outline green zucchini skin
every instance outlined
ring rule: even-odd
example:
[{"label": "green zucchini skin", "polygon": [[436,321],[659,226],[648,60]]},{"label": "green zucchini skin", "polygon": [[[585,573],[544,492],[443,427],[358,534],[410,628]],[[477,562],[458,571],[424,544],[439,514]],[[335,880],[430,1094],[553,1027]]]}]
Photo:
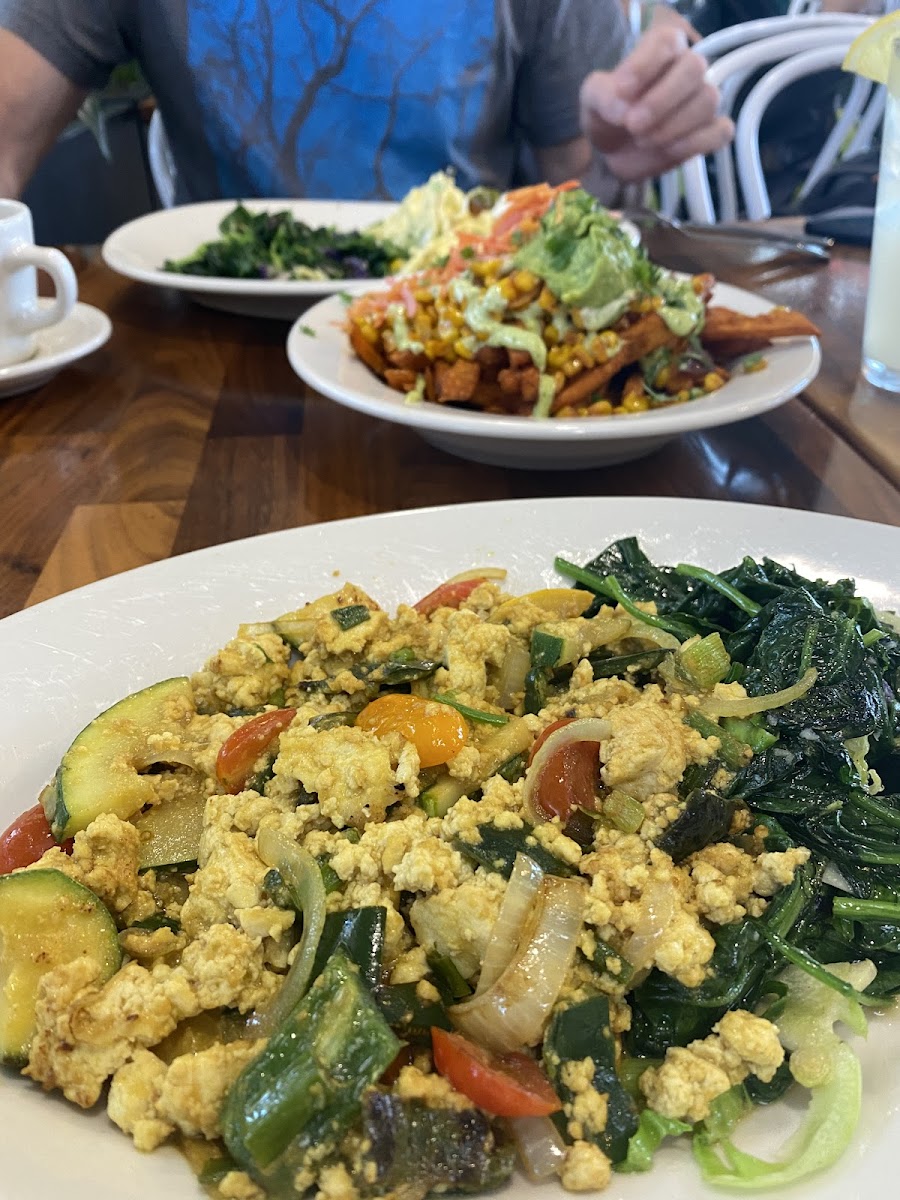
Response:
[{"label": "green zucchini skin", "polygon": [[116,925],[109,911],[92,891],[58,870],[37,868],[0,876],[0,1062],[19,1067],[26,1063],[35,1028],[35,1004],[40,980],[49,970],[88,955],[99,964],[98,982],[104,982],[122,965]]},{"label": "green zucchini skin", "polygon": [[598,1145],[614,1163],[622,1161],[627,1153],[628,1142],[637,1129],[638,1121],[636,1106],[617,1076],[615,1041],[610,1029],[608,999],[602,995],[596,995],[571,1006],[557,1008],[550,1021],[543,1044],[543,1063],[565,1109],[573,1103],[575,1096],[563,1080],[565,1062],[591,1059],[594,1065],[593,1086],[596,1091],[607,1095],[607,1118],[605,1127],[601,1132],[584,1128],[584,1137]]},{"label": "green zucchini skin", "polygon": [[265,1050],[241,1073],[227,1096],[220,1120],[224,1139],[233,1159],[266,1187],[275,1190],[292,1180],[314,1149],[317,1154],[335,1148],[359,1116],[363,1093],[381,1077],[401,1047],[355,968],[340,949],[329,958],[321,975],[269,1040]]},{"label": "green zucchini skin", "polygon": [[80,732],[64,755],[52,783],[44,792],[41,799],[54,836],[63,841],[84,829],[100,814],[110,812],[126,821],[154,799],[153,785],[138,772],[147,760],[147,738],[151,733],[180,732],[195,710],[190,679],[178,676],[150,686],[121,700],[97,716]]}]

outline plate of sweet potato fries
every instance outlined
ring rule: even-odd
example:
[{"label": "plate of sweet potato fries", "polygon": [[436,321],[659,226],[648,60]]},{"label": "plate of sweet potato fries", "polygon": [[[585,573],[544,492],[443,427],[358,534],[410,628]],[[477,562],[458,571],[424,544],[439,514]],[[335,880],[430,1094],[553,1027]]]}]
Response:
[{"label": "plate of sweet potato fries", "polygon": [[290,332],[287,353],[296,372],[307,384],[344,405],[414,428],[432,444],[472,460],[529,468],[585,467],[639,458],[680,433],[740,420],[776,406],[800,392],[817,374],[820,358],[816,327],[801,312],[771,306],[763,297],[717,282],[711,274],[680,275],[655,266],[613,216],[575,185],[539,185],[506,195],[487,236],[461,235],[442,263],[354,297],[334,296],[307,311]]}]

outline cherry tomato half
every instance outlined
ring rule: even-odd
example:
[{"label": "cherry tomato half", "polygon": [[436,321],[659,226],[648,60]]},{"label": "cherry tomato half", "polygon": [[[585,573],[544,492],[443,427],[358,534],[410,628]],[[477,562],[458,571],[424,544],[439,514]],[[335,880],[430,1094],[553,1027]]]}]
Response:
[{"label": "cherry tomato half", "polygon": [[417,747],[421,767],[430,767],[449,762],[468,742],[468,727],[464,718],[451,706],[409,695],[393,693],[379,697],[368,704],[357,717],[356,726],[380,736],[396,731]]},{"label": "cherry tomato half", "polygon": [[476,578],[452,582],[445,582],[421,599],[412,607],[423,616],[429,616],[439,608],[444,607],[456,609],[466,600],[479,585],[485,582],[484,576]]},{"label": "cherry tomato half", "polygon": [[435,1067],[457,1090],[486,1112],[503,1117],[547,1116],[563,1107],[548,1079],[536,1061],[523,1053],[499,1055],[486,1050],[458,1034],[433,1027],[431,1031]]},{"label": "cherry tomato half", "polygon": [[216,776],[229,794],[236,794],[241,790],[259,757],[283,730],[289,726],[296,715],[296,709],[289,708],[265,712],[247,722],[230,734],[221,747],[216,760]]},{"label": "cherry tomato half", "polygon": [[[557,816],[564,826],[575,810],[581,808],[591,810],[596,807],[596,786],[599,767],[597,742],[574,742],[556,752],[546,765],[538,781],[533,801],[535,809],[549,820]],[[563,718],[549,725],[539,736],[532,747],[529,758],[529,767],[537,751],[551,733],[571,722],[572,718]]]},{"label": "cherry tomato half", "polygon": [[[0,837],[0,874],[7,874],[38,861],[46,851],[58,845],[52,833],[42,806],[38,804],[20,815]],[[68,852],[72,845],[70,841],[61,847]]]}]

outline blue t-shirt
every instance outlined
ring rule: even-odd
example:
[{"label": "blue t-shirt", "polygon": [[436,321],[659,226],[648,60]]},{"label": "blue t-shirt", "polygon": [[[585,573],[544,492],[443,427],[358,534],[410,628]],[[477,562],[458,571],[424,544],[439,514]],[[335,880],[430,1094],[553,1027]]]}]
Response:
[{"label": "blue t-shirt", "polygon": [[480,182],[503,188],[532,176],[531,151],[578,137],[578,89],[589,70],[614,66],[626,49],[626,25],[620,0],[412,0],[0,0],[0,24],[18,34],[78,86],[101,87],[114,64],[138,57],[159,106],[177,167],[179,200],[256,196],[396,198],[440,168],[452,167],[464,188]]}]

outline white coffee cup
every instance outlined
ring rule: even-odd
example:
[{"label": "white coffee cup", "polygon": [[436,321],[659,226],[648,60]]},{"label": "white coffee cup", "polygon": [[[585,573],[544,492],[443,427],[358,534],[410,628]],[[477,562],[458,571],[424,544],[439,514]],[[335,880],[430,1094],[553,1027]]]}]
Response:
[{"label": "white coffee cup", "polygon": [[[36,350],[35,332],[59,323],[71,312],[76,302],[78,291],[75,273],[66,257],[58,250],[35,246],[31,214],[27,206],[17,201],[0,199],[0,369],[32,358]],[[38,304],[36,269],[44,270],[54,281],[55,295],[50,303]]]}]

